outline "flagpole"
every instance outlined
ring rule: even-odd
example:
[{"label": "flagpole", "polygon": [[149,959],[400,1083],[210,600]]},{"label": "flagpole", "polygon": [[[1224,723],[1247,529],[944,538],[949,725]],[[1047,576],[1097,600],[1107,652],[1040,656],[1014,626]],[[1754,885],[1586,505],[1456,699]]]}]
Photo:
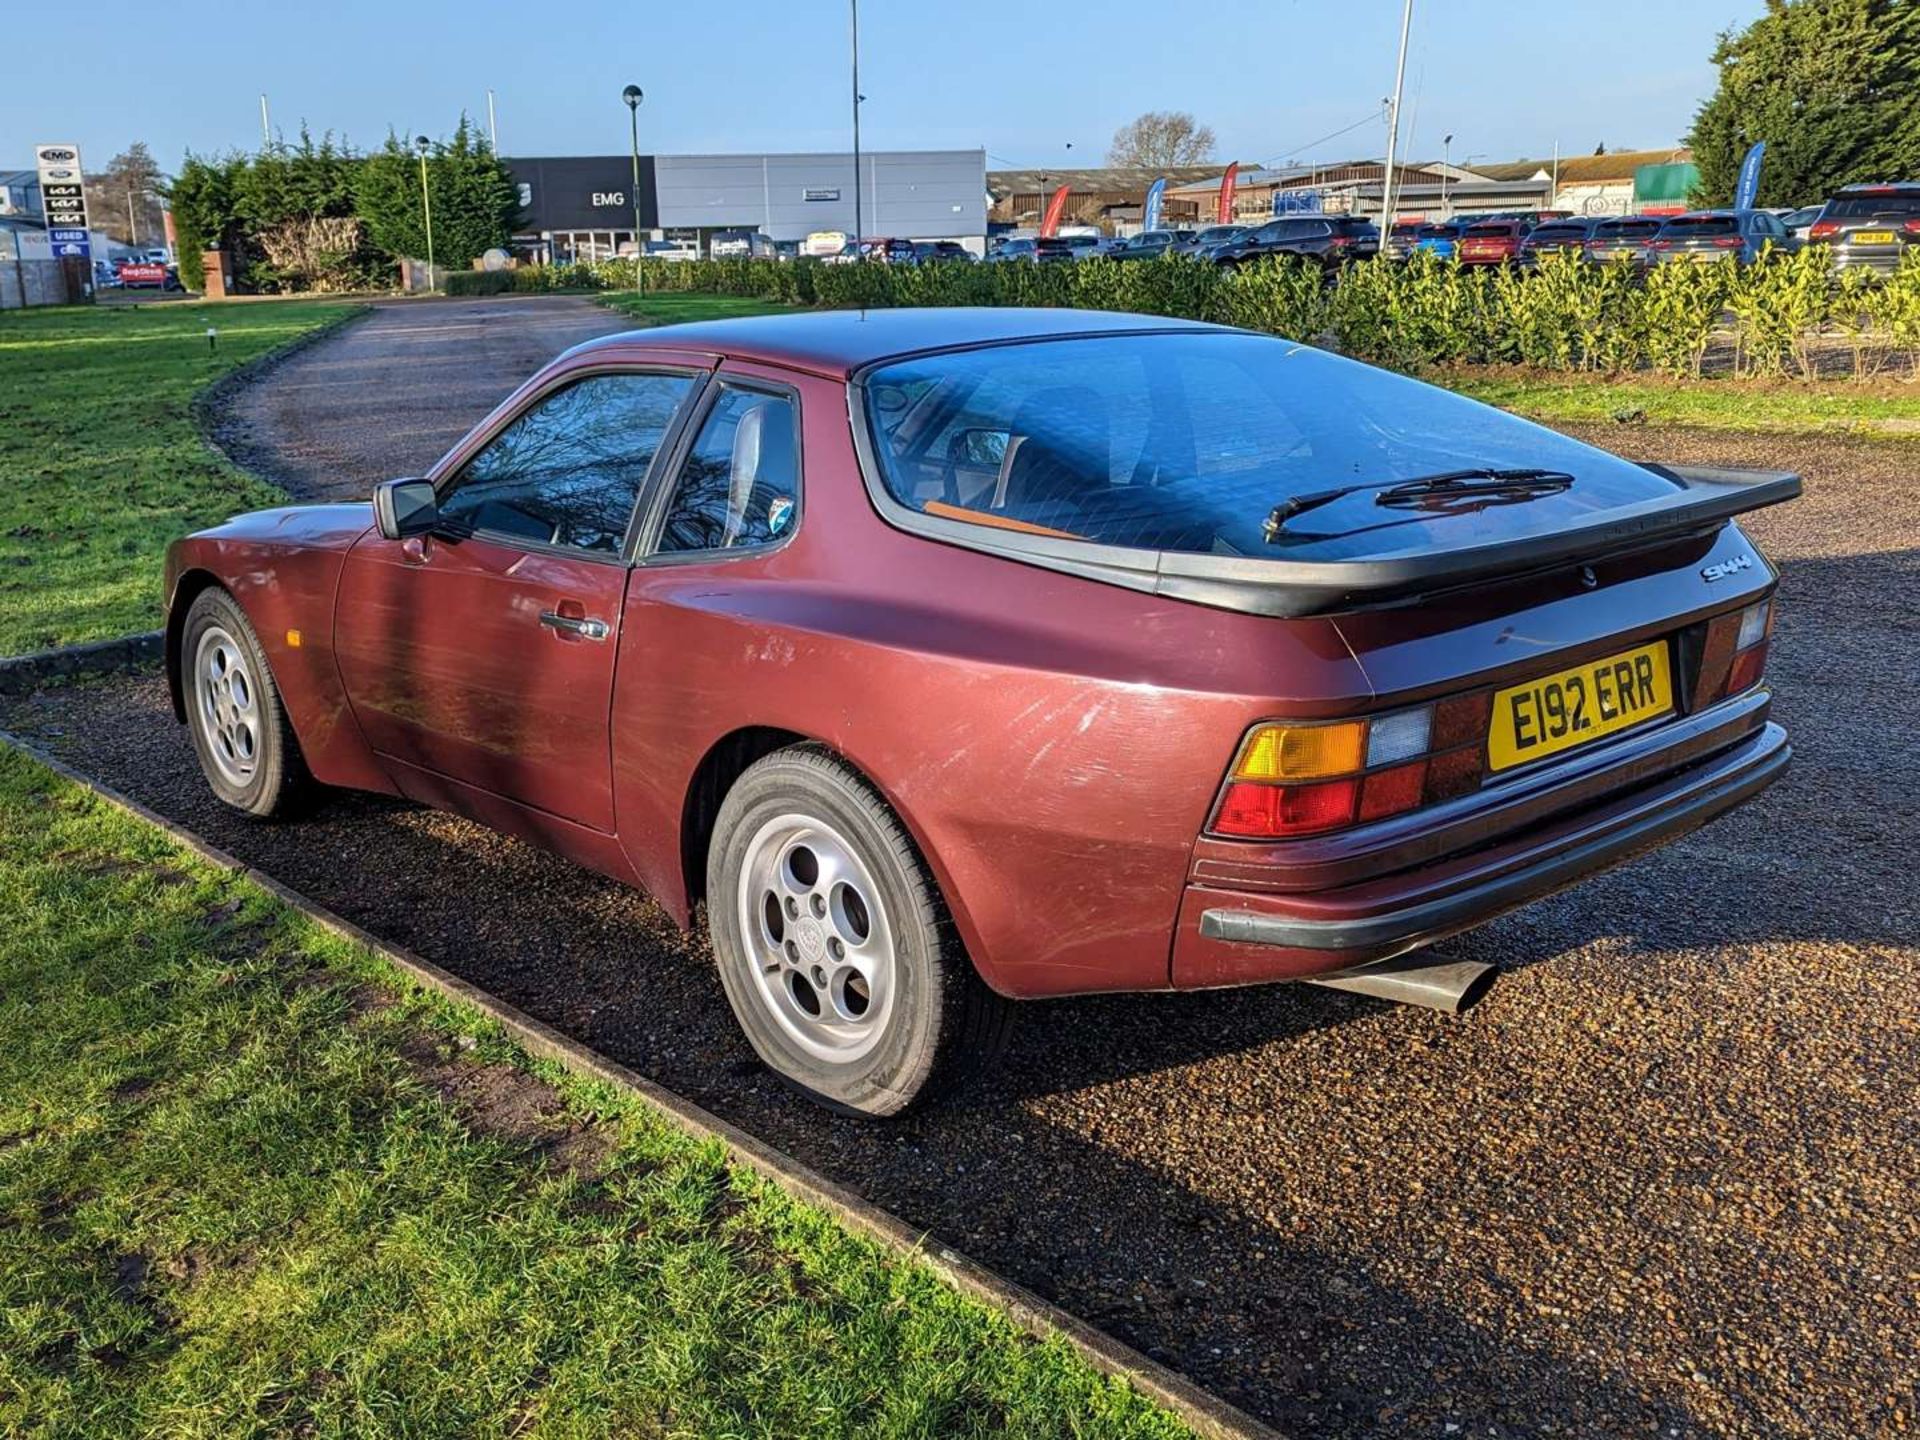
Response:
[{"label": "flagpole", "polygon": [[1395,173],[1399,121],[1402,102],[1413,0],[1405,0],[1403,14],[1393,95],[1391,102],[1385,172],[1383,179],[1381,228],[1383,248],[1392,229],[1394,209]]}]

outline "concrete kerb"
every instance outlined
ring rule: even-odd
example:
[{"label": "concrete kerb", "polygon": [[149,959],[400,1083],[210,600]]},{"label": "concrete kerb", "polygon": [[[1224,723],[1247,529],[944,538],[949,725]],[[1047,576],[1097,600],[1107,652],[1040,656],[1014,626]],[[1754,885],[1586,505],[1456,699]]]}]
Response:
[{"label": "concrete kerb", "polygon": [[325,929],[370,950],[414,982],[484,1013],[529,1053],[636,1094],[693,1138],[719,1141],[732,1161],[749,1167],[902,1258],[918,1260],[963,1293],[1004,1313],[1017,1327],[1039,1338],[1061,1337],[1101,1374],[1120,1378],[1209,1440],[1282,1440],[1275,1431],[1173,1371],[958,1252],[944,1246],[790,1156],[408,950],[381,939],[105,783],[91,778],[21,737],[0,730],[0,740],[120,810],[154,826],[208,862],[243,876]]}]

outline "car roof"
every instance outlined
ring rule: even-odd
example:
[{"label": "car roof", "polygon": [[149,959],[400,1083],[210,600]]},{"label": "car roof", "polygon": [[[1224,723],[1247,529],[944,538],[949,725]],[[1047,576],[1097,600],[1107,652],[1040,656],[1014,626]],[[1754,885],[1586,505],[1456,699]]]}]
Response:
[{"label": "car roof", "polygon": [[570,357],[610,349],[708,353],[802,370],[839,379],[875,362],[926,351],[1029,340],[1123,333],[1225,331],[1230,328],[1160,316],[1050,308],[953,307],[801,311],[790,314],[686,323],[618,333],[591,340],[566,352]]}]

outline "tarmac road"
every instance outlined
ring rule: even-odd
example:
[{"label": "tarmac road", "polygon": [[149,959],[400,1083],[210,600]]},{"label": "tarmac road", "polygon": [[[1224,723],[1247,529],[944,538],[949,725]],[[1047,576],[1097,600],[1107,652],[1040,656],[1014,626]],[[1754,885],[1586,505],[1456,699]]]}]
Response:
[{"label": "tarmac road", "polygon": [[361,500],[380,480],[422,473],[521,383],[557,354],[588,339],[632,327],[632,321],[579,296],[528,296],[457,300],[407,300],[376,303],[370,315],[274,366],[215,418],[213,438],[237,463],[273,481],[301,500]]},{"label": "tarmac road", "polygon": [[[1920,1273],[1920,885],[1920,734],[1911,718],[1920,683],[1920,445],[1618,430],[1598,436],[1646,458],[1800,468],[1810,494],[1750,526],[1784,574],[1771,680],[1798,754],[1788,777],[1757,801],[1684,841],[1448,945],[1453,957],[1497,960],[1508,972],[1483,1006],[1458,1020],[1307,987],[1063,1001],[1031,1006],[998,1081],[899,1124],[868,1124],[820,1114],[767,1078],[733,1028],[703,943],[681,937],[646,898],[465,822],[383,800],[342,796],[297,825],[249,825],[212,802],[155,677],[55,689],[0,709],[1,720],[318,899],[733,1120],[1292,1433],[1304,1436],[1899,1436],[1915,1429]],[[425,432],[399,396],[332,370],[327,401],[367,431]]]}]

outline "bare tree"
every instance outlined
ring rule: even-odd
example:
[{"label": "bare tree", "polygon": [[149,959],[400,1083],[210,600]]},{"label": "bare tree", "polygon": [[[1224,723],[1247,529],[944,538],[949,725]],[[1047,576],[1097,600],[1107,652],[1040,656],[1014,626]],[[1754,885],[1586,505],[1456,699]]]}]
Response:
[{"label": "bare tree", "polygon": [[1216,142],[1212,130],[1196,121],[1192,114],[1185,112],[1147,112],[1116,131],[1107,155],[1108,164],[1113,166],[1172,167],[1202,164],[1211,160]]},{"label": "bare tree", "polygon": [[87,177],[90,220],[96,228],[125,243],[157,247],[164,241],[159,188],[163,177],[159,167],[144,143],[136,141],[110,161],[105,172]]}]

